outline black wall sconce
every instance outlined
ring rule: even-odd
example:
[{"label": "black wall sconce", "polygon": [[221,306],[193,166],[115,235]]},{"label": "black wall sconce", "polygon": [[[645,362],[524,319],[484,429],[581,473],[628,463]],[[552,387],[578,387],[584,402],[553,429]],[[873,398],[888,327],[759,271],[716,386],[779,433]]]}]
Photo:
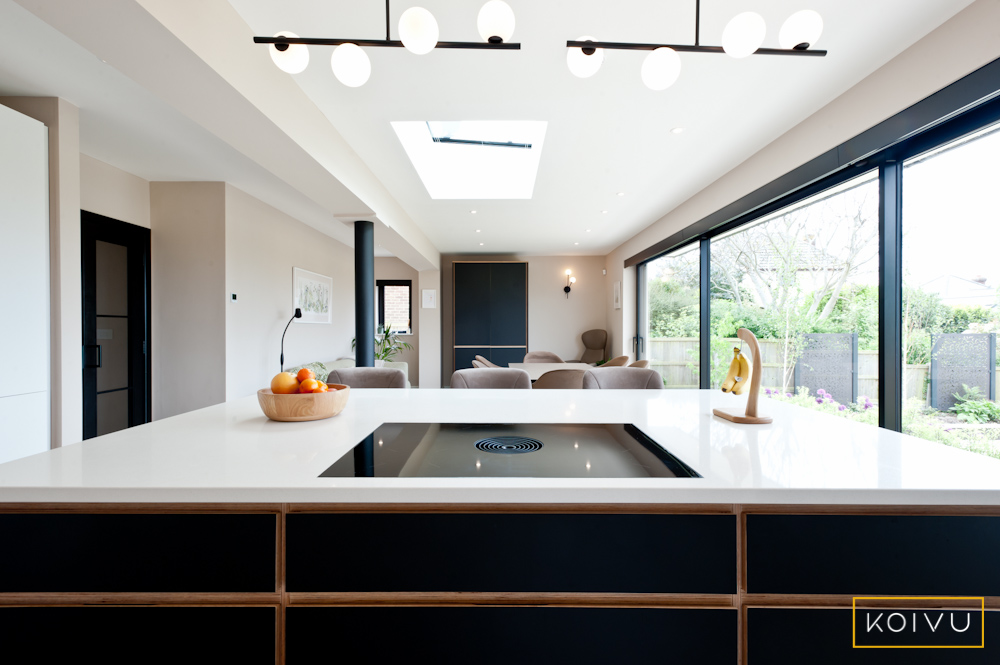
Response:
[{"label": "black wall sconce", "polygon": [[567,283],[563,290],[566,294],[566,298],[568,299],[571,289],[571,285],[576,283],[576,278],[571,276],[572,272],[570,269],[567,269],[565,274],[566,274]]}]

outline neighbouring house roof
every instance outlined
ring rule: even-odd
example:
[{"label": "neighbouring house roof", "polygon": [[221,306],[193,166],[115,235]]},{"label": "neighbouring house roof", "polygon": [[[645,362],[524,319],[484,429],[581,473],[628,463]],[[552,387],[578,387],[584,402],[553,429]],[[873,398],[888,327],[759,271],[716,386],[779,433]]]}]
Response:
[{"label": "neighbouring house roof", "polygon": [[921,288],[925,291],[938,294],[943,304],[954,306],[967,306],[978,305],[986,307],[994,307],[997,303],[997,294],[996,289],[982,282],[968,279],[948,274],[950,275],[942,275],[922,284]]}]

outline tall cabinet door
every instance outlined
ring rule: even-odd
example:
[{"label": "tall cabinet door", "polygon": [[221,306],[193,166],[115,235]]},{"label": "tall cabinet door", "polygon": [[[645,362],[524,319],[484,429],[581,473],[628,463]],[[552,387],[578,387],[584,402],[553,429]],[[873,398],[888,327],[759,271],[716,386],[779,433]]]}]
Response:
[{"label": "tall cabinet door", "polygon": [[490,265],[490,346],[495,347],[527,347],[527,263],[496,263]]},{"label": "tall cabinet door", "polygon": [[527,264],[522,262],[456,262],[454,266],[454,305],[455,347],[454,351],[455,369],[469,368],[474,355],[481,355],[502,366],[512,362],[520,362],[527,350]]}]

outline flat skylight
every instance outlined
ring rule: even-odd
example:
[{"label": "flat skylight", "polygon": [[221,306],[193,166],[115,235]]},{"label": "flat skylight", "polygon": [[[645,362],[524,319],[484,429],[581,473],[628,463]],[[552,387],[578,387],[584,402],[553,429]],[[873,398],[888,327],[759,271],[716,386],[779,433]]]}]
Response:
[{"label": "flat skylight", "polygon": [[547,123],[543,121],[398,121],[391,124],[432,199],[531,199],[538,168]]}]

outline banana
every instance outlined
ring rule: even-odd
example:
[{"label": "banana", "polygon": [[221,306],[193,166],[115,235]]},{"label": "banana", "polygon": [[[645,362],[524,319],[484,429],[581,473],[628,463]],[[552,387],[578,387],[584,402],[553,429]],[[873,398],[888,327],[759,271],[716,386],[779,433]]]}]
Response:
[{"label": "banana", "polygon": [[734,356],[729,368],[727,376],[721,385],[721,389],[725,393],[733,391],[739,377],[739,368],[740,370],[739,361],[740,353],[739,348],[734,348]]},{"label": "banana", "polygon": [[741,395],[750,382],[751,374],[751,369],[747,358],[744,354],[740,353],[738,355],[739,367],[739,373],[736,379],[736,384],[732,390],[732,394]]}]

